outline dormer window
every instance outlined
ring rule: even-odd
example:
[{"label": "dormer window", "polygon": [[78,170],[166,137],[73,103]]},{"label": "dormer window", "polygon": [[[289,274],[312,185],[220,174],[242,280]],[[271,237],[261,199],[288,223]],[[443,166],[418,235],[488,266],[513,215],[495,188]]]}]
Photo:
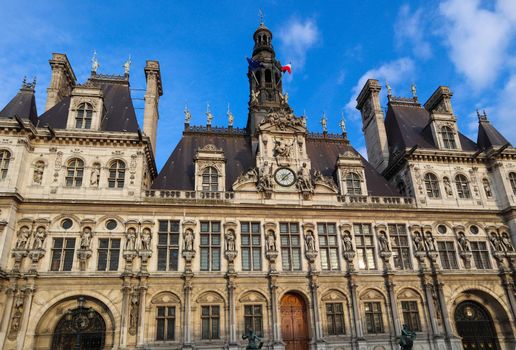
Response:
[{"label": "dormer window", "polygon": [[76,112],[75,124],[75,128],[85,129],[89,129],[91,128],[93,112],[93,108],[91,104],[87,103],[82,103],[78,108]]},{"label": "dormer window", "polygon": [[347,194],[350,195],[362,195],[361,182],[360,178],[356,173],[352,172],[346,176],[346,180]]},{"label": "dormer window", "polygon": [[441,130],[441,135],[444,149],[457,149],[456,143],[455,140],[455,136],[451,128],[447,126],[443,126]]},{"label": "dormer window", "polygon": [[217,192],[218,190],[218,171],[213,167],[208,167],[203,171],[202,176],[202,189],[203,191],[212,192]]},{"label": "dormer window", "polygon": [[111,163],[111,164],[109,168],[109,173],[108,184],[109,188],[122,188],[124,187],[126,167],[125,164],[126,163],[121,160],[116,160]]}]

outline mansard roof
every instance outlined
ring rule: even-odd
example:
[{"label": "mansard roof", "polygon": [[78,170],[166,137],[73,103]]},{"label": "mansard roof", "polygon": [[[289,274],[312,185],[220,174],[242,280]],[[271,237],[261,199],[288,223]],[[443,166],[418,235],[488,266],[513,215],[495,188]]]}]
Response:
[{"label": "mansard roof", "polygon": [[0,118],[12,118],[16,115],[23,120],[28,120],[37,126],[38,121],[36,103],[34,93],[34,86],[31,84],[27,84],[25,82],[23,86],[17,94],[0,112]]},{"label": "mansard roof", "polygon": [[482,149],[487,149],[493,147],[499,147],[507,145],[511,145],[509,141],[490,123],[485,113],[483,117],[479,115],[479,125],[477,141],[478,146]]},{"label": "mansard roof", "polygon": [[[175,190],[195,190],[195,172],[194,157],[198,149],[208,144],[212,144],[223,150],[226,161],[226,188],[232,191],[232,185],[241,174],[256,166],[255,159],[251,146],[251,138],[244,129],[212,129],[200,128],[196,130],[187,130],[153,183],[152,189]],[[335,177],[337,157],[349,150],[358,155],[360,154],[351,146],[346,139],[309,134],[306,139],[306,146],[313,170],[318,170],[325,176]],[[399,193],[361,156],[362,163],[364,167],[367,185],[370,194],[376,196],[399,196]]]},{"label": "mansard roof", "polygon": [[[104,131],[125,132],[137,132],[139,128],[130,92],[129,83],[123,76],[102,76],[98,75],[90,78],[87,84],[93,84],[98,85],[102,88],[104,111],[100,130]],[[39,125],[42,126],[48,125],[53,128],[58,129],[62,129],[66,128],[70,102],[70,97],[65,97],[64,99],[40,116]]]}]

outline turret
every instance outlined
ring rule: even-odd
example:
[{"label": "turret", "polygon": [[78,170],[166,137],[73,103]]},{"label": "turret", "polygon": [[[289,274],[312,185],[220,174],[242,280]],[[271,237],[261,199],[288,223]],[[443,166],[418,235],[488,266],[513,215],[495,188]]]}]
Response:
[{"label": "turret", "polygon": [[158,105],[160,96],[163,95],[159,63],[159,61],[147,60],[145,68],[146,82],[147,82],[145,95],[144,98],[145,102],[144,111],[144,125],[143,130],[145,135],[149,136],[153,152],[155,155],[156,143],[157,125],[159,117]]}]

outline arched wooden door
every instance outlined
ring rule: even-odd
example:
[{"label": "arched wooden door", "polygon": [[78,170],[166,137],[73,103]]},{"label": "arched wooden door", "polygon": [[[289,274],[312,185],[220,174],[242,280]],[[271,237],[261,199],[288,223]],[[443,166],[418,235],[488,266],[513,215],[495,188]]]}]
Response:
[{"label": "arched wooden door", "polygon": [[470,301],[465,301],[458,305],[455,312],[455,321],[458,334],[462,337],[462,341],[464,350],[495,350],[499,349],[497,343],[497,337],[493,322],[491,317],[486,309],[478,303]]},{"label": "arched wooden door", "polygon": [[103,319],[100,314],[91,308],[80,307],[73,310],[69,310],[60,320],[57,325],[53,337],[52,346],[51,350],[100,350],[104,348],[106,327]]},{"label": "arched wooden door", "polygon": [[303,299],[298,294],[288,293],[283,296],[280,305],[282,338],[285,344],[285,350],[308,350],[309,336],[306,305]]}]

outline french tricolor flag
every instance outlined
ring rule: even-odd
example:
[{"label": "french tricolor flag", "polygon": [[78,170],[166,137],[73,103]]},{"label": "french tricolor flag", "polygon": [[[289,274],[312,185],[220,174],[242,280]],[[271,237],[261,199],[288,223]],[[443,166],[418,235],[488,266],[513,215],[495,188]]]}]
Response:
[{"label": "french tricolor flag", "polygon": [[292,71],[291,64],[290,62],[289,64],[282,66],[281,70],[283,73],[288,72],[290,75]]}]

